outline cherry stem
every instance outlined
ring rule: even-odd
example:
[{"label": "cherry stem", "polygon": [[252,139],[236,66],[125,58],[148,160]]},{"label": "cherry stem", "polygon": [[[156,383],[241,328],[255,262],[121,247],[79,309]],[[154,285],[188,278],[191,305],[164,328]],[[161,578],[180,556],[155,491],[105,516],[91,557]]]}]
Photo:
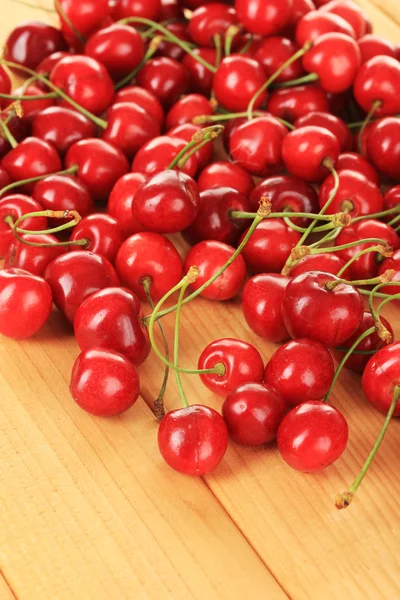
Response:
[{"label": "cherry stem", "polygon": [[382,283],[388,283],[394,275],[395,271],[393,270],[389,270],[384,273],[378,277],[368,279],[352,280],[341,279],[329,281],[325,284],[325,289],[329,291],[333,291],[337,286],[342,284],[349,285],[354,287],[363,286],[374,285]]},{"label": "cherry stem", "polygon": [[[177,166],[181,169],[188,159],[201,147],[207,143],[214,140],[221,134],[224,129],[223,125],[212,125],[212,126],[204,128],[196,132],[188,143],[175,157],[167,169],[173,169]],[[188,157],[187,155],[190,151]],[[193,152],[190,152],[193,149]]]},{"label": "cherry stem", "polygon": [[82,33],[77,29],[66,14],[59,0],[54,0],[54,3],[57,10],[62,20],[66,21],[65,22],[79,41],[83,44],[85,44],[86,40]]},{"label": "cherry stem", "polygon": [[[396,294],[390,295],[388,297],[381,302],[376,311],[376,315],[379,319],[381,312],[385,305],[394,300],[399,300],[400,298],[400,293]],[[400,285],[400,282],[391,282],[391,285]]]},{"label": "cherry stem", "polygon": [[353,241],[346,244],[339,245],[331,247],[317,248],[312,247],[310,254],[318,254],[328,252],[334,252],[344,250],[356,246],[367,243],[374,243],[379,244],[383,247],[387,246],[386,242],[379,238],[365,238],[365,239]]},{"label": "cherry stem", "polygon": [[[226,57],[230,56],[231,52],[231,49],[233,40],[237,34],[241,31],[242,27],[239,25],[230,25],[227,30],[225,34],[225,36],[224,53]],[[250,43],[251,45],[251,41],[250,39]]]},{"label": "cherry stem", "polygon": [[150,58],[156,53],[161,43],[163,38],[161,36],[157,36],[150,42],[147,50],[143,58],[139,64],[127,75],[121,80],[115,84],[115,90],[119,90],[129,84],[137,75]]},{"label": "cherry stem", "polygon": [[398,402],[400,398],[400,384],[396,383],[395,382],[392,399],[386,418],[374,445],[360,472],[349,489],[345,492],[336,496],[335,503],[336,507],[339,509],[347,508],[351,503],[355,494],[366,474],[382,442],[394,413]]},{"label": "cherry stem", "polygon": [[45,93],[38,95],[33,95],[23,96],[25,95],[17,96],[18,95],[0,93],[0,98],[4,99],[13,100],[25,101],[36,100],[40,100],[53,98],[57,98],[57,93],[53,92],[49,93]]},{"label": "cherry stem", "polygon": [[290,81],[278,83],[273,87],[280,88],[287,88],[305,84],[313,82],[318,80],[319,76],[315,73],[311,73],[299,78]]},{"label": "cherry stem", "polygon": [[12,134],[9,128],[7,123],[1,119],[0,120],[0,126],[3,133],[6,139],[9,143],[12,148],[14,149],[18,146],[18,142]]},{"label": "cherry stem", "polygon": [[214,44],[216,51],[216,58],[215,63],[216,67],[218,67],[221,61],[222,57],[222,41],[221,34],[215,34],[212,39],[213,39]]},{"label": "cherry stem", "polygon": [[175,374],[177,386],[184,407],[189,407],[188,402],[184,390],[181,379],[180,374],[177,368],[179,365],[179,331],[180,317],[183,298],[187,288],[190,284],[188,277],[185,282],[182,286],[180,290],[177,304],[175,320],[174,337],[174,353],[173,360],[175,368]]},{"label": "cherry stem", "polygon": [[[236,113],[228,113],[212,115],[199,115],[193,118],[192,123],[198,125],[202,125],[206,123],[230,120],[238,118],[246,118],[249,114],[246,112],[240,112]],[[285,120],[275,116],[273,117],[286,127],[291,130],[295,129],[294,125]],[[262,117],[266,116],[266,112],[257,111],[252,112],[253,117]]]},{"label": "cherry stem", "polygon": [[[17,240],[26,245],[36,247],[61,246],[71,245],[71,241],[52,243],[38,243],[28,241],[20,236],[20,234],[31,235],[53,234],[76,226],[81,220],[80,214],[74,210],[58,211],[48,210],[44,210],[28,213],[27,213],[18,218],[16,222],[12,224],[12,229]],[[33,218],[35,217],[43,217],[59,219],[71,218],[71,221],[57,227],[44,230],[26,230],[18,227],[20,222],[27,218]],[[87,245],[87,240],[85,239],[75,241],[75,245]]]},{"label": "cherry stem", "polygon": [[[385,294],[386,298],[381,303],[375,312],[374,305],[374,301],[376,297],[381,297],[384,295],[378,293],[377,294],[378,290],[387,285],[387,282],[382,282],[377,285],[370,293],[369,300],[369,305],[370,311],[375,321],[380,321],[380,313],[384,306],[389,302],[397,298],[398,294]],[[390,286],[396,286],[396,287],[400,286],[400,282],[392,281]],[[386,334],[385,338],[389,337]]]},{"label": "cherry stem", "polygon": [[155,31],[161,32],[168,40],[173,42],[183,49],[186,52],[193,57],[196,61],[200,63],[206,68],[214,74],[217,70],[215,66],[212,65],[205,60],[192,49],[189,44],[185,42],[176,36],[162,25],[152,20],[140,17],[129,17],[119,21],[119,23],[124,24],[134,23],[148,25],[149,27],[153,27]]},{"label": "cherry stem", "polygon": [[391,215],[395,212],[396,216],[392,221],[388,223],[390,226],[393,220],[393,222],[400,218],[400,203],[393,207],[384,211],[376,213],[366,215],[362,215],[357,217],[352,218],[352,223],[353,223],[367,219],[379,219]]},{"label": "cherry stem", "polygon": [[[315,215],[311,213],[285,211],[287,212],[277,212],[275,213],[271,212],[268,216],[268,218],[283,218],[287,217],[310,218],[314,218],[318,220],[332,221],[334,216],[335,215]],[[229,213],[229,218],[234,219],[254,219],[258,214],[254,212],[246,212],[242,211],[230,210]]]},{"label": "cherry stem", "polygon": [[251,34],[248,41],[247,42],[239,52],[239,54],[245,54],[250,48],[253,42],[254,38],[253,34]]},{"label": "cherry stem", "polygon": [[375,252],[386,257],[389,257],[393,255],[393,251],[387,246],[385,247],[381,245],[374,245],[376,246],[371,246],[362,250],[357,253],[341,268],[337,274],[338,277],[341,277],[344,272],[359,258],[364,255],[368,253]]},{"label": "cherry stem", "polygon": [[[374,298],[382,298],[384,299],[393,297],[391,296],[393,295],[382,293],[374,293]],[[361,288],[358,290],[360,294],[371,297],[372,293],[372,290],[365,290]],[[395,285],[396,282],[392,282],[391,285]]]},{"label": "cherry stem", "polygon": [[377,109],[382,105],[382,101],[381,100],[377,100],[373,102],[373,103],[370,110],[366,116],[363,122],[359,132],[358,135],[358,140],[357,140],[359,152],[362,157],[363,154],[362,141],[362,137],[365,130],[367,126],[370,122]]},{"label": "cherry stem", "polygon": [[49,173],[39,176],[32,178],[27,179],[13,182],[4,187],[0,191],[0,197],[6,195],[11,190],[23,185],[34,183],[55,175],[71,175],[75,174],[78,170],[78,165],[74,165],[69,168],[55,173]]},{"label": "cherry stem", "polygon": [[252,120],[253,109],[256,102],[259,97],[280,75],[284,70],[294,62],[300,58],[309,51],[312,46],[312,42],[307,41],[302,48],[295,53],[277,69],[259,89],[252,98],[249,103],[247,110],[247,116],[248,120]]}]

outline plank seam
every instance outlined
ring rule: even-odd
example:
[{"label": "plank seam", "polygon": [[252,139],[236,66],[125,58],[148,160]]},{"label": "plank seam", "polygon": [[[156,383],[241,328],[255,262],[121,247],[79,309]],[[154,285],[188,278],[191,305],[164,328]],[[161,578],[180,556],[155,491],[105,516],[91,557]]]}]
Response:
[{"label": "plank seam", "polygon": [[5,575],[0,565],[0,575],[4,580],[12,595],[16,600],[18,600],[18,598],[16,594],[9,581]]}]

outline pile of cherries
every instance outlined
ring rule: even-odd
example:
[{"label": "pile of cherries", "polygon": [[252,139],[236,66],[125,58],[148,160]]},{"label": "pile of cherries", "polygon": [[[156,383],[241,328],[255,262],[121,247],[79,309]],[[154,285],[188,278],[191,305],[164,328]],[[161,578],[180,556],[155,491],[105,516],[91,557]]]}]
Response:
[{"label": "pile of cherries", "polygon": [[[338,508],[347,506],[369,467],[393,415],[400,416],[400,342],[394,342],[391,324],[380,314],[385,305],[400,298],[400,47],[374,34],[368,18],[353,0],[242,0],[213,2],[190,0],[54,0],[60,28],[36,21],[21,23],[9,34],[0,66],[0,255],[5,262],[0,274],[0,334],[18,339],[32,337],[49,318],[53,303],[73,327],[81,352],[73,366],[70,388],[75,402],[92,415],[114,416],[132,407],[141,392],[138,370],[151,351],[165,364],[165,375],[153,409],[160,421],[158,443],[165,462],[178,471],[192,475],[207,474],[219,464],[227,450],[228,434],[236,444],[261,445],[276,441],[281,456],[293,469],[315,473],[340,458],[349,439],[345,416],[327,401],[343,366],[361,375],[364,398],[387,416],[363,469],[348,491],[336,498]],[[179,328],[182,306],[198,296],[214,301],[240,300],[247,326],[263,340],[280,344],[266,366],[257,348],[242,339],[217,339],[201,351],[197,367],[183,368],[179,361]],[[180,375],[199,376],[205,386],[224,399],[220,413],[204,405],[188,405]],[[183,407],[164,414],[163,399],[170,371],[174,372]],[[162,319],[169,314],[176,316],[173,349],[169,350]],[[174,245],[179,233],[190,246],[183,260]],[[220,160],[214,160],[214,140],[220,135]],[[12,91],[11,72],[24,80]],[[145,317],[141,302],[151,307]]]}]

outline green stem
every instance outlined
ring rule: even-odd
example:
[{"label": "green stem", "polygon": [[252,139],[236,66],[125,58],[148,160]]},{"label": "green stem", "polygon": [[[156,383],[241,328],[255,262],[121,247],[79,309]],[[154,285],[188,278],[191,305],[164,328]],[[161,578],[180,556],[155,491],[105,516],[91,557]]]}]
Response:
[{"label": "green stem", "polygon": [[[355,280],[340,279],[329,281],[325,284],[325,289],[332,291],[340,284],[349,285],[355,287],[363,286],[376,285],[382,282],[382,280],[379,276],[374,278]],[[385,282],[387,286],[388,282]]]},{"label": "green stem", "polygon": [[287,88],[305,84],[313,82],[318,80],[318,75],[315,73],[310,73],[306,75],[297,79],[289,81],[276,84],[275,85],[274,87],[279,88]]},{"label": "green stem", "polygon": [[[241,27],[237,25],[233,25],[229,26],[225,34],[225,38],[224,51],[225,57],[226,57],[230,56],[231,52],[232,44],[234,37],[241,31]],[[251,45],[251,41],[250,39],[250,43]]]},{"label": "green stem", "polygon": [[71,175],[75,174],[78,170],[78,165],[74,165],[69,168],[55,173],[50,173],[43,175],[23,180],[13,182],[4,187],[0,191],[0,197],[6,194],[11,190],[23,185],[34,183],[55,175]]},{"label": "green stem", "polygon": [[[70,245],[70,241],[47,244],[28,241],[20,236],[20,234],[27,235],[37,235],[57,233],[76,226],[80,222],[81,217],[77,211],[73,210],[60,211],[44,210],[24,214],[15,221],[12,225],[14,234],[17,240],[26,245],[36,247],[59,246],[65,246]],[[19,224],[26,219],[35,217],[58,218],[71,218],[73,220],[57,227],[44,230],[26,230],[19,227]],[[75,245],[87,245],[87,240],[82,239]]]},{"label": "green stem", "polygon": [[370,110],[364,120],[360,130],[358,134],[358,140],[357,140],[359,152],[361,156],[363,155],[362,142],[362,137],[365,130],[367,126],[370,122],[377,109],[382,105],[382,101],[380,100],[376,100],[372,105]]},{"label": "green stem", "polygon": [[[283,212],[270,213],[267,218],[282,218],[286,217],[311,218],[315,218],[316,220],[320,220],[331,221],[334,216],[332,215],[315,215],[310,213],[300,212],[294,212],[289,211]],[[229,213],[229,217],[233,219],[254,219],[258,214],[254,212],[246,212],[231,210]]]},{"label": "green stem", "polygon": [[18,142],[12,134],[6,122],[4,121],[0,118],[0,125],[2,132],[3,132],[6,139],[12,148],[14,149],[18,146]]},{"label": "green stem", "polygon": [[[352,224],[363,220],[370,219],[380,219],[384,217],[392,215],[394,212],[396,215],[392,221],[400,219],[400,212],[400,203],[390,209],[376,213],[364,215],[352,218]],[[387,223],[390,225],[392,222]]]},{"label": "green stem", "polygon": [[156,37],[151,41],[145,54],[143,58],[139,64],[127,75],[121,80],[115,84],[115,90],[117,91],[129,84],[137,75],[150,58],[156,53],[159,47],[162,38]]},{"label": "green stem", "polygon": [[243,47],[239,52],[239,54],[243,54],[247,52],[250,48],[253,42],[254,36],[252,35],[250,35],[249,39]]},{"label": "green stem", "polygon": [[218,67],[222,59],[222,39],[220,34],[217,34],[213,36],[213,41],[215,46],[216,52],[216,59],[215,63],[216,67]]},{"label": "green stem", "polygon": [[[246,118],[248,115],[247,110],[246,112],[228,113],[219,114],[211,115],[199,115],[193,118],[192,123],[198,125],[202,125],[206,123],[223,121],[228,120],[239,118]],[[294,125],[283,119],[278,117],[274,116],[275,119],[281,123],[290,130],[294,130],[295,129]],[[253,111],[253,118],[258,117],[262,117],[266,116],[266,112],[257,111]]]},{"label": "green stem", "polygon": [[338,277],[341,277],[344,272],[359,258],[364,255],[371,252],[375,252],[380,253],[382,249],[382,246],[378,245],[374,246],[372,246],[362,250],[354,255],[351,259],[349,259],[347,263],[341,268],[337,274]]},{"label": "green stem", "polygon": [[0,98],[4,99],[13,100],[25,101],[36,100],[40,100],[53,98],[57,98],[59,96],[54,92],[50,92],[52,93],[44,93],[39,95],[19,96],[11,94],[8,94],[0,93]]},{"label": "green stem", "polygon": [[54,0],[54,3],[57,10],[61,18],[68,26],[71,30],[75,36],[82,44],[86,44],[86,40],[82,33],[74,26],[74,25],[66,14],[62,7],[61,2],[60,4],[59,0]]},{"label": "green stem", "polygon": [[[388,285],[387,281],[379,284],[370,292],[369,301],[369,305],[370,311],[375,320],[380,319],[380,313],[383,308],[387,303],[396,298],[397,294],[380,294],[376,292],[380,289]],[[376,297],[382,297],[385,296],[384,300],[378,307],[376,311],[375,311],[373,303]],[[400,282],[393,281],[389,284],[396,287],[400,286]]]},{"label": "green stem", "polygon": [[[372,292],[372,290],[365,290],[361,288],[359,289],[358,290],[361,295],[369,296],[367,297],[371,298]],[[375,293],[374,296],[374,298],[391,298],[392,296],[388,294],[382,293]],[[394,285],[395,282],[393,282],[389,285]],[[383,285],[388,285],[387,283]]]},{"label": "green stem", "polygon": [[175,320],[174,337],[174,353],[173,360],[175,368],[175,374],[177,386],[184,407],[189,407],[188,402],[185,394],[180,375],[178,368],[179,364],[179,334],[180,316],[183,298],[186,290],[189,284],[189,281],[186,281],[182,287],[181,287],[177,304]]},{"label": "green stem", "polygon": [[334,252],[344,250],[356,246],[367,243],[375,243],[383,245],[381,246],[386,246],[386,242],[384,240],[377,238],[365,238],[365,239],[347,243],[348,244],[344,244],[331,247],[317,249],[314,251],[312,251],[312,254],[316,254],[328,252]]},{"label": "green stem", "polygon": [[203,142],[207,143],[215,139],[220,135],[225,128],[221,125],[212,125],[212,126],[204,128],[198,131],[193,135],[191,140],[187,144],[175,157],[167,169],[173,169],[177,166],[180,166],[182,159],[186,158],[185,159],[185,163],[187,159],[186,155],[194,148],[194,152],[191,152],[190,156],[196,152],[201,146],[205,145]]}]

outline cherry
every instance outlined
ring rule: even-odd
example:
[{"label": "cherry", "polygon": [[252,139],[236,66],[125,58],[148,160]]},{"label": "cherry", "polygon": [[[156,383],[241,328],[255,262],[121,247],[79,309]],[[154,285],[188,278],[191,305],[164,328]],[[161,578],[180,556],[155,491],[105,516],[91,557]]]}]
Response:
[{"label": "cherry", "polygon": [[[231,257],[234,253],[234,248],[224,243],[211,240],[206,240],[198,243],[189,250],[184,262],[184,270],[186,274],[191,266],[196,265],[200,270],[200,274],[196,281],[191,284],[192,290],[197,290],[217,272]],[[234,298],[239,292],[244,282],[246,274],[246,265],[242,256],[238,255],[231,265],[211,284],[199,295],[210,300],[216,300],[220,301]]]},{"label": "cherry", "polygon": [[325,3],[321,10],[331,12],[340,16],[348,22],[352,27],[356,35],[357,39],[363,36],[367,33],[367,22],[364,14],[360,8],[356,3],[345,0],[332,0],[329,2]]},{"label": "cherry", "polygon": [[184,236],[190,243],[194,244],[204,240],[215,240],[231,245],[235,245],[238,240],[240,233],[246,226],[246,220],[240,219],[230,219],[230,210],[246,212],[250,210],[250,206],[246,197],[238,191],[228,187],[219,187],[206,190],[200,193],[198,210],[195,219],[192,223],[184,232]]},{"label": "cherry", "polygon": [[[45,92],[37,84],[31,83],[25,88],[22,86],[15,89],[12,94],[17,97],[21,97],[21,100],[19,101],[24,120],[31,124],[37,115],[48,108],[54,106],[55,102],[53,99],[44,97],[45,98],[39,98],[35,100],[23,100],[22,96],[44,96]],[[9,105],[10,107],[13,101],[10,100]]]},{"label": "cherry", "polygon": [[355,32],[351,25],[344,19],[340,16],[333,13],[317,11],[315,10],[306,14],[299,22],[296,29],[295,36],[297,44],[301,47],[308,41],[315,42],[323,35],[329,33],[338,33],[346,35],[352,38],[355,38]]},{"label": "cherry", "polygon": [[[362,389],[367,401],[384,414],[387,414],[392,401],[395,386],[399,384],[400,380],[399,376],[400,370],[400,343],[396,342],[388,345],[378,351],[375,355],[371,357],[366,366],[362,378]],[[394,412],[394,416],[400,416],[400,405],[398,402]]]},{"label": "cherry", "polygon": [[313,126],[306,126],[288,133],[284,139],[282,145],[282,157],[286,168],[291,174],[311,182],[317,182],[322,180],[326,175],[328,170],[325,165],[327,160],[334,164],[339,155],[340,151],[339,143],[337,139],[331,132],[324,128]]},{"label": "cherry", "polygon": [[280,342],[286,340],[289,336],[283,320],[282,305],[284,294],[289,278],[279,274],[258,274],[249,279],[244,287],[242,295],[242,310],[247,323],[251,330],[261,337],[273,342]]},{"label": "cherry", "polygon": [[137,17],[149,19],[154,21],[158,21],[161,11],[161,4],[160,0],[117,0],[112,12],[113,20],[120,20],[131,17]]},{"label": "cherry", "polygon": [[34,136],[54,146],[58,153],[63,156],[67,151],[71,145],[78,141],[95,136],[96,130],[95,125],[83,115],[74,110],[65,107],[57,106],[52,106],[42,111],[34,117],[32,132]]},{"label": "cherry", "polygon": [[294,338],[309,338],[320,342],[330,347],[334,347],[343,343],[354,333],[361,323],[363,312],[363,300],[357,289],[349,285],[340,283],[331,290],[326,287],[326,283],[337,281],[337,277],[331,274],[315,271],[300,275],[291,280],[287,286],[283,302],[283,312],[285,323],[290,334]]},{"label": "cherry", "polygon": [[378,174],[373,166],[364,158],[361,155],[354,152],[345,152],[341,153],[335,164],[335,167],[338,172],[345,170],[355,171],[359,173],[368,179],[375,184],[379,186],[379,178]]},{"label": "cherry", "polygon": [[117,220],[122,231],[125,237],[126,237],[143,230],[142,226],[137,222],[132,213],[132,205],[134,196],[137,190],[146,180],[145,176],[140,173],[130,173],[121,177],[115,184],[109,197],[107,208],[108,213]]},{"label": "cherry", "polygon": [[[53,68],[50,75],[50,79],[51,83],[63,91],[73,100],[85,109],[93,114],[98,115],[105,111],[111,104],[114,98],[114,89],[112,81],[105,67],[99,62],[91,57],[80,55],[71,55],[60,60]],[[68,107],[72,106],[65,100],[61,100],[61,105]]]},{"label": "cherry", "polygon": [[[386,258],[381,265],[378,272],[378,275],[382,275],[386,271],[390,269],[396,270],[392,280],[394,282],[400,281],[400,250],[396,250],[391,258]],[[383,287],[380,291],[390,295],[394,295],[399,293],[399,286],[393,285],[388,285]]]},{"label": "cherry", "polygon": [[[153,139],[146,143],[142,147],[137,153],[133,161],[132,167],[132,171],[142,173],[147,176],[154,175],[167,169],[179,152],[181,152],[187,145],[185,141],[181,139],[164,136],[153,138]],[[181,170],[188,175],[192,177],[196,174],[197,164],[196,158],[193,154],[185,163]]]},{"label": "cherry", "polygon": [[[354,351],[345,362],[344,367],[359,374],[363,373],[366,365],[371,357],[367,354],[356,353],[361,351],[364,352],[377,351],[385,345],[385,342],[374,332],[362,340],[356,347]],[[351,348],[361,335],[363,333],[374,326],[375,322],[371,314],[365,310],[361,324],[354,334],[345,342],[344,346],[345,352],[335,352],[338,356],[338,360],[340,360],[344,357],[347,350]],[[380,317],[381,322],[391,335],[393,335],[393,330],[391,326],[385,318]]]},{"label": "cherry", "polygon": [[[85,0],[85,4],[78,0],[59,0],[60,11],[57,5],[55,7],[59,15],[61,23],[61,28],[64,35],[70,45],[74,46],[79,42],[84,41],[84,38],[98,29],[109,14],[108,0]],[[68,20],[64,20],[62,12],[65,14]],[[79,39],[76,36],[78,31]],[[72,24],[73,28],[69,25]]]},{"label": "cherry", "polygon": [[[36,183],[32,194],[34,199],[46,210],[62,211],[73,210],[77,211],[83,218],[92,211],[94,207],[92,198],[84,184],[74,177],[65,175],[52,175]],[[53,226],[57,226],[71,220],[69,219],[62,220],[57,219]],[[23,224],[24,229],[26,224]]]},{"label": "cherry", "polygon": [[181,258],[172,243],[162,235],[151,232],[135,233],[123,243],[117,255],[116,262],[116,269],[123,283],[130,289],[142,300],[147,300],[142,281],[147,278],[151,281],[151,294],[153,301],[158,301],[173,287],[182,279],[183,266]]},{"label": "cherry", "polygon": [[75,143],[70,147],[65,158],[65,164],[68,168],[74,165],[78,166],[77,174],[79,178],[87,187],[94,200],[103,200],[107,199],[116,181],[128,171],[129,167],[128,163],[124,155],[121,151],[105,141],[93,138],[89,138]]},{"label": "cherry", "polygon": [[53,260],[47,267],[43,277],[49,284],[53,294],[53,301],[62,314],[72,323],[78,308],[90,295],[104,288],[116,286],[120,283],[116,273],[110,262],[102,256],[86,251],[73,251],[62,255]]},{"label": "cherry", "polygon": [[141,320],[142,314],[139,300],[136,295],[126,289],[110,287],[99,291],[88,297],[78,309],[74,321],[74,331],[77,342],[81,350],[87,350],[99,347],[120,353],[137,365],[141,364],[147,357],[150,351],[150,344],[147,331]]},{"label": "cherry", "polygon": [[400,112],[400,96],[398,92],[400,85],[400,63],[396,59],[386,56],[376,56],[363,64],[359,70],[354,82],[354,86],[353,90],[355,98],[358,103],[366,112],[370,111],[375,103],[380,102],[379,106],[375,107],[374,115],[377,117],[394,115]]},{"label": "cherry", "polygon": [[200,94],[189,94],[179,99],[170,109],[166,117],[165,126],[167,130],[171,129],[186,123],[191,123],[196,116],[201,115],[212,115],[214,112],[209,100],[204,96]]},{"label": "cherry", "polygon": [[86,43],[84,53],[88,56],[95,59],[104,65],[114,81],[119,81],[125,77],[138,66],[144,57],[145,47],[144,42],[138,31],[131,26],[115,23],[94,33]]},{"label": "cherry", "polygon": [[[305,256],[290,269],[290,277],[296,277],[304,273],[308,273],[312,271],[320,270],[326,273],[330,273],[336,275],[346,264],[344,260],[338,256],[338,253],[324,253]],[[347,269],[345,273],[347,275]]]},{"label": "cherry", "polygon": [[[223,59],[218,67],[213,80],[213,89],[217,102],[227,109],[234,112],[246,110],[249,103],[261,86],[265,83],[266,79],[263,69],[257,61],[251,58],[240,55],[232,55]],[[261,106],[266,100],[266,93],[264,90],[258,97],[253,108],[255,109]]]},{"label": "cherry", "polygon": [[228,443],[228,434],[226,425],[222,417],[214,409],[200,405],[193,405],[184,408],[168,412],[161,422],[158,432],[158,444],[161,455],[167,464],[176,471],[189,475],[201,476],[214,470],[222,460],[226,451]]},{"label": "cherry", "polygon": [[230,436],[235,443],[252,446],[270,443],[275,440],[279,426],[286,412],[287,404],[281,395],[272,387],[258,383],[247,383],[232,391],[225,399],[222,407],[222,411]]},{"label": "cherry", "polygon": [[[273,36],[263,40],[254,57],[262,66],[267,78],[271,77],[277,70],[299,50],[299,46],[294,42],[284,37],[277,36]],[[285,68],[275,81],[275,83],[289,81],[300,77],[305,73],[300,58]]]},{"label": "cherry", "polygon": [[[69,56],[69,53],[64,51],[59,51],[53,53],[46,57],[39,63],[35,69],[36,73],[40,74],[47,78],[51,72],[53,68],[61,59]],[[46,83],[38,80],[34,83],[39,87],[48,91],[49,89]]]},{"label": "cherry", "polygon": [[[334,214],[343,210],[347,207],[350,213],[353,217],[371,214],[382,211],[383,205],[383,198],[378,186],[359,172],[348,170],[339,171],[339,187],[334,199],[326,210],[327,214]],[[323,207],[327,202],[332,193],[334,186],[334,180],[332,174],[325,179],[320,188],[319,197],[320,206]]]},{"label": "cherry", "polygon": [[290,411],[283,419],[279,427],[277,437],[278,448],[284,461],[295,470],[311,473],[322,470],[337,460],[343,453],[346,447],[348,439],[348,426],[345,419],[338,409],[319,401],[310,401],[299,405]]},{"label": "cherry", "polygon": [[[175,127],[167,132],[167,136],[175,138],[179,138],[187,142],[192,141],[193,136],[202,129],[200,126],[189,123],[185,123],[185,124]],[[204,169],[213,159],[213,144],[206,144],[197,150],[194,155],[196,159],[198,170]]]},{"label": "cherry", "polygon": [[388,177],[399,180],[400,176],[400,122],[398,118],[392,117],[386,117],[372,124],[366,141],[367,153],[368,158],[378,170]]},{"label": "cherry", "polygon": [[[0,113],[0,120],[4,122],[7,118],[7,126],[10,132],[17,142],[20,142],[28,136],[30,132],[30,124],[25,119],[15,116],[11,116],[5,111]],[[11,146],[8,140],[0,134],[0,158],[6,155],[10,150]],[[8,120],[9,116],[11,118]]]},{"label": "cherry", "polygon": [[326,128],[335,135],[339,143],[341,152],[346,152],[352,148],[353,142],[352,134],[344,121],[338,117],[328,113],[320,112],[311,112],[296,120],[294,124],[296,128],[307,126],[314,126]]},{"label": "cherry", "polygon": [[395,53],[395,48],[393,44],[381,37],[374,34],[366,34],[358,40],[358,44],[361,52],[362,63],[364,63],[376,56],[381,55],[391,56],[392,58],[396,58]]},{"label": "cherry", "polygon": [[251,382],[261,382],[263,377],[264,365],[261,355],[255,347],[247,342],[232,338],[224,338],[213,341],[205,348],[199,357],[198,366],[199,369],[212,369],[218,365],[222,365],[224,369],[224,373],[220,375],[216,373],[201,374],[200,377],[204,385],[214,393],[221,396],[225,397],[231,392],[243,384]]},{"label": "cherry", "polygon": [[[287,226],[283,219],[264,219],[256,228],[250,239],[242,251],[242,255],[249,269],[253,273],[279,273],[284,266],[292,250],[300,240],[300,234]],[[248,233],[244,232],[241,239]]]},{"label": "cherry", "polygon": [[138,85],[146,89],[154,94],[163,106],[172,106],[186,90],[188,86],[187,76],[184,66],[178,62],[168,57],[156,57],[147,61],[140,71],[137,77],[137,81]]},{"label": "cherry", "polygon": [[5,170],[4,168],[0,167],[0,190],[5,187],[11,183],[11,180],[8,174]]},{"label": "cherry", "polygon": [[51,25],[36,21],[27,21],[14,28],[8,37],[4,44],[4,59],[32,69],[35,69],[43,59],[55,52],[66,50],[66,44],[60,31]]},{"label": "cherry", "polygon": [[303,85],[291,88],[274,90],[269,97],[267,104],[267,110],[276,117],[287,120],[292,123],[299,118],[312,112],[329,112],[329,104],[326,92],[319,87],[314,85]]},{"label": "cherry", "polygon": [[257,118],[240,125],[232,134],[230,140],[230,150],[233,160],[252,174],[260,176],[264,176],[281,171],[283,166],[281,155],[281,148],[283,140],[287,133],[287,128],[272,116],[266,115],[267,116]]},{"label": "cherry", "polygon": [[[318,197],[313,187],[309,184],[298,178],[288,175],[279,175],[277,176],[269,177],[260,183],[252,192],[250,198],[250,203],[253,210],[257,210],[262,197],[268,197],[271,203],[273,212],[299,212],[314,213],[319,211],[318,204]],[[292,217],[292,222],[299,226],[303,227],[309,225],[309,219],[298,217]]]},{"label": "cherry", "polygon": [[48,264],[58,256],[66,252],[66,248],[61,246],[57,246],[58,240],[55,236],[48,234],[26,234],[20,236],[23,240],[37,244],[46,244],[44,247],[28,245],[20,241],[15,238],[10,245],[5,260],[4,265],[5,269],[12,268],[22,269],[34,275],[43,276],[45,270]]},{"label": "cherry", "polygon": [[0,270],[0,333],[5,336],[17,339],[24,339],[35,335],[48,319],[52,306],[52,294],[49,285],[40,277],[33,275],[27,271],[16,268],[9,268]]},{"label": "cherry", "polygon": [[197,181],[199,190],[200,192],[217,187],[230,187],[241,193],[245,196],[249,196],[254,187],[253,179],[247,171],[241,167],[230,162],[218,161],[207,166],[200,174]]},{"label": "cherry", "polygon": [[114,101],[115,104],[123,102],[130,102],[138,105],[142,108],[154,119],[158,122],[161,126],[164,120],[164,111],[161,104],[155,95],[151,92],[138,86],[127,86],[117,92]]},{"label": "cherry", "polygon": [[[14,239],[14,234],[9,219],[13,224],[23,215],[28,213],[42,211],[43,209],[41,205],[33,199],[27,196],[20,194],[14,194],[0,199],[0,257],[4,257]],[[29,230],[43,230],[47,228],[47,219],[44,217],[29,217],[22,222],[23,228]]]},{"label": "cherry", "polygon": [[[386,210],[393,208],[399,204],[400,204],[400,185],[396,185],[398,186],[394,186],[387,191],[384,196],[383,201],[383,209]],[[392,217],[387,218],[390,220],[391,218]]]},{"label": "cherry", "polygon": [[235,10],[219,2],[214,2],[203,6],[201,6],[194,10],[189,22],[189,32],[192,39],[198,46],[214,46],[214,40],[215,36],[225,37],[226,32],[230,26],[237,23],[237,19]]},{"label": "cherry", "polygon": [[129,409],[137,401],[140,391],[140,385],[139,376],[135,367],[127,358],[117,352],[100,348],[83,351],[75,361],[71,375],[70,390],[75,402],[84,410],[93,415],[107,417],[115,416]]},{"label": "cherry", "polygon": [[[111,262],[115,260],[117,253],[125,238],[119,225],[117,220],[110,216],[102,213],[94,213],[83,218],[74,229],[70,237],[70,241],[85,240],[86,244],[80,247],[103,256]],[[70,245],[70,251],[77,249],[77,246]]]},{"label": "cherry", "polygon": [[263,0],[235,0],[235,8],[240,21],[244,26],[247,31],[253,34],[258,34],[267,37],[275,34],[285,27],[290,18],[292,3],[288,0],[268,0],[268,3]]},{"label": "cherry", "polygon": [[[11,93],[12,83],[11,85],[11,80],[6,70],[1,66],[0,67],[0,93],[3,94],[9,94]],[[7,104],[7,101],[1,98],[0,99],[0,107],[2,107]]]},{"label": "cherry", "polygon": [[[186,70],[188,81],[188,87],[194,92],[209,96],[211,92],[213,79],[213,73],[189,54],[186,54],[182,61],[182,63]],[[216,62],[216,49],[204,47],[202,48],[194,49],[194,53],[199,56],[213,66]]]},{"label": "cherry", "polygon": [[[169,41],[168,42],[166,36],[160,43],[155,54],[157,56],[165,56],[175,60],[181,62],[186,53],[184,49],[176,43]],[[190,42],[191,41],[186,22],[173,22],[165,24],[165,29],[166,29],[180,39],[186,42]]]},{"label": "cherry", "polygon": [[171,19],[180,19],[183,15],[179,0],[161,0],[161,8],[160,21],[165,21]]}]

